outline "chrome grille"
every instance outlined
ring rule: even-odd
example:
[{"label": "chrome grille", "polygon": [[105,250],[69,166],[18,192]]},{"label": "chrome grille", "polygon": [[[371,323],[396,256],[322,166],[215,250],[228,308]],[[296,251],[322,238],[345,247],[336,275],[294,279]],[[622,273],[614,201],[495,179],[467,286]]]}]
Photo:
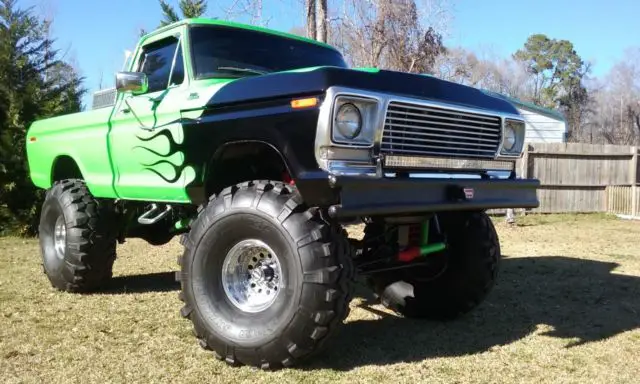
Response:
[{"label": "chrome grille", "polygon": [[382,153],[417,155],[492,158],[496,153],[500,142],[501,128],[501,117],[453,110],[432,106],[426,106],[401,102],[390,102],[387,111],[381,146]]}]

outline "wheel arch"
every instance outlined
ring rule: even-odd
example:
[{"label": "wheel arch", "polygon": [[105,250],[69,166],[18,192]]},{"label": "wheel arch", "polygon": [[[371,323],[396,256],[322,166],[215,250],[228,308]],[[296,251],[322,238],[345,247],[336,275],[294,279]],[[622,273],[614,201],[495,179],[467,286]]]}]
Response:
[{"label": "wheel arch", "polygon": [[80,165],[74,158],[69,155],[58,155],[54,160],[52,164],[50,176],[50,180],[51,186],[54,182],[66,179],[79,179],[84,180],[84,173]]},{"label": "wheel arch", "polygon": [[[292,165],[278,148],[273,144],[264,140],[253,139],[249,140],[237,140],[226,142],[215,151],[208,162],[203,177],[206,196],[210,196],[228,186],[244,181],[255,179],[269,179],[287,182],[294,177]],[[237,167],[243,164],[247,167]]]}]

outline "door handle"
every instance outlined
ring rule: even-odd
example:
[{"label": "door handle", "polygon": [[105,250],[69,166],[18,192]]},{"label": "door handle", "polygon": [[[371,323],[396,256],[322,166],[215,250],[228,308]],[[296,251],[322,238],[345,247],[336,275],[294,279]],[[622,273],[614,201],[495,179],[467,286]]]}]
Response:
[{"label": "door handle", "polygon": [[122,107],[121,111],[123,114],[127,114],[131,112],[131,109],[127,107],[123,108]]}]

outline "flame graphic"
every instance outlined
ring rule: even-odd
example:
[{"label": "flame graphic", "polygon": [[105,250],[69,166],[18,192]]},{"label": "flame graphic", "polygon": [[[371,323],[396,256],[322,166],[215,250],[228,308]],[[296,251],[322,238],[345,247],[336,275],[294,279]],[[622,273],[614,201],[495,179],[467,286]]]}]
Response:
[{"label": "flame graphic", "polygon": [[[177,153],[185,154],[183,145],[177,143],[173,135],[169,129],[164,129],[148,137],[135,136],[142,142],[151,142],[160,137],[166,137],[169,143],[169,151],[166,153],[161,153],[155,150],[142,145],[135,146],[133,149],[140,148],[158,157],[165,158],[149,163],[141,163],[145,168],[147,170],[154,173],[168,183],[176,183],[181,177],[183,172],[187,166],[185,163],[179,164],[175,164],[166,159]],[[157,170],[157,165],[168,164],[173,168],[174,172],[173,178]]]}]

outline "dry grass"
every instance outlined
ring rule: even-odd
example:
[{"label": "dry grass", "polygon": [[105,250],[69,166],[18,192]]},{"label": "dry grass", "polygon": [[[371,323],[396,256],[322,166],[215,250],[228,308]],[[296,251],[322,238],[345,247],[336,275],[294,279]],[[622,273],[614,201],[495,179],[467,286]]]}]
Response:
[{"label": "dry grass", "polygon": [[538,382],[638,382],[640,370],[640,222],[627,222],[605,217],[552,216],[525,218],[518,227],[508,228],[497,220],[505,258],[499,283],[487,301],[473,313],[450,324],[413,321],[393,316],[379,306],[367,304],[366,292],[352,302],[353,312],[326,353],[305,367],[267,373],[248,368],[229,368],[198,347],[189,322],[178,315],[177,285],[173,281],[176,257],[181,251],[177,242],[157,249],[135,240],[120,247],[113,284],[108,292],[91,295],[77,295],[54,292],[41,272],[37,241],[12,238],[0,239],[0,374],[3,382],[101,382],[333,382]]}]

